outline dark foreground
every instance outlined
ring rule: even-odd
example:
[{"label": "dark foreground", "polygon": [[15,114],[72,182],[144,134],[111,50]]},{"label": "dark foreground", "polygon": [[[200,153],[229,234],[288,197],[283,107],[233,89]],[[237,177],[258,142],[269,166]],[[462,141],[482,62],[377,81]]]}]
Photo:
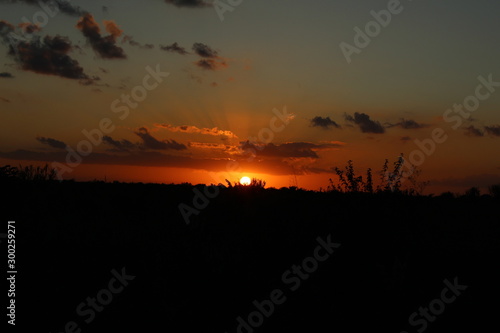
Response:
[{"label": "dark foreground", "polygon": [[[186,223],[178,208],[181,202],[193,207],[193,187],[140,184],[17,182],[1,184],[7,198],[2,204],[2,226],[9,220],[16,220],[16,260],[18,272],[16,284],[16,331],[57,332],[319,332],[476,332],[497,331],[500,299],[500,202],[493,198],[407,197],[389,194],[369,195],[318,193],[288,190],[224,189]],[[5,238],[2,243],[2,258],[7,250]]]}]

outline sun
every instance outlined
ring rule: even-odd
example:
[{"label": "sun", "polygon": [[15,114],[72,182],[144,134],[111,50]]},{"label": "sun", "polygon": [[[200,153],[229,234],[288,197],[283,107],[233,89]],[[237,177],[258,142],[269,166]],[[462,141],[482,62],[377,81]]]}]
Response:
[{"label": "sun", "polygon": [[245,185],[250,185],[251,183],[251,179],[249,177],[245,176],[240,179],[240,184]]}]

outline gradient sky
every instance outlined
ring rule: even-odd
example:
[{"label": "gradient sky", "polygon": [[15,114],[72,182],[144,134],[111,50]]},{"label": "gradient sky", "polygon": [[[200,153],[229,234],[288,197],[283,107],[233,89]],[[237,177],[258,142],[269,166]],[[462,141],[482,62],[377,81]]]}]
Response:
[{"label": "gradient sky", "polygon": [[[401,1],[403,10],[348,63],[339,45],[343,42],[354,45],[355,27],[363,29],[373,18],[369,12],[386,9],[389,1],[297,1],[243,1],[221,20],[214,7],[197,1],[131,0],[59,2],[63,9],[42,26],[19,25],[25,17],[31,20],[41,9],[37,2],[0,0],[0,32],[5,36],[12,31],[22,36],[21,30],[39,30],[16,44],[4,37],[0,50],[0,162],[7,164],[53,162],[66,163],[67,147],[76,150],[79,142],[86,139],[81,130],[97,129],[102,118],[109,118],[115,127],[89,156],[82,157],[82,163],[63,176],[80,180],[102,179],[128,181],[215,183],[238,179],[244,175],[261,178],[274,187],[295,185],[310,189],[326,188],[334,166],[343,167],[350,158],[360,173],[369,167],[379,171],[386,158],[393,162],[401,152],[407,156],[418,147],[414,141],[429,139],[434,128],[442,128],[449,137],[421,164],[422,179],[431,181],[430,189],[459,191],[472,186],[484,187],[500,181],[500,89],[480,104],[478,109],[456,129],[443,119],[444,112],[475,93],[479,75],[500,82],[500,3],[496,1]],[[170,73],[124,120],[112,110],[112,103],[142,84],[148,66]],[[270,125],[275,109],[293,115],[283,130],[275,133],[271,142],[244,143]],[[251,161],[245,150],[251,144],[261,149]],[[228,174],[228,161],[234,161],[239,169]]]}]

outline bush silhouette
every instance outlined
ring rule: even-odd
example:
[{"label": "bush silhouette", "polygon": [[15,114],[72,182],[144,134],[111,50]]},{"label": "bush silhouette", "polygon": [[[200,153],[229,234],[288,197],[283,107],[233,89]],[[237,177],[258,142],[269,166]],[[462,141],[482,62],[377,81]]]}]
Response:
[{"label": "bush silhouette", "polygon": [[[390,192],[411,195],[417,195],[421,194],[424,188],[429,183],[417,181],[421,171],[412,166],[410,169],[409,176],[405,177],[405,173],[403,172],[403,168],[405,161],[402,153],[393,164],[392,171],[389,171],[389,161],[386,159],[381,171],[378,173],[380,177],[380,184],[374,189],[372,169],[368,167],[365,178],[361,175],[356,175],[354,168],[353,161],[349,160],[343,170],[337,167],[332,168],[335,172],[339,180],[338,184],[335,184],[333,180],[329,179],[330,184],[327,187],[327,191],[346,193],[377,193]],[[406,182],[406,187],[403,191],[403,183]]]},{"label": "bush silhouette", "polygon": [[489,187],[489,191],[490,195],[494,197],[495,198],[500,199],[500,184],[494,184],[496,185],[492,185]]},{"label": "bush silhouette", "polygon": [[41,167],[40,166],[34,167],[33,165],[25,166],[19,165],[19,167],[13,167],[9,165],[4,166],[0,168],[0,180],[9,180],[32,181],[52,181],[56,179],[57,175],[56,169],[50,168],[47,163],[45,166]]}]

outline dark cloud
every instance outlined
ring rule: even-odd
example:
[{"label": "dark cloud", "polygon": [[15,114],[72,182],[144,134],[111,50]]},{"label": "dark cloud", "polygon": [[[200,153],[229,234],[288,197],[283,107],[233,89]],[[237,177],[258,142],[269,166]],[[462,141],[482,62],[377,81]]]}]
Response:
[{"label": "dark cloud", "polygon": [[165,0],[166,3],[171,4],[177,7],[199,8],[202,8],[211,6],[213,5],[202,0]]},{"label": "dark cloud", "polygon": [[49,146],[53,148],[64,149],[66,146],[67,145],[63,142],[52,138],[38,137],[37,136],[36,140],[43,144],[49,145]]},{"label": "dark cloud", "polygon": [[205,44],[201,43],[194,43],[192,48],[195,53],[201,57],[208,58],[217,58],[218,56],[218,52],[214,50]]},{"label": "dark cloud", "polygon": [[0,96],[0,101],[7,103],[8,103],[12,102],[8,99],[1,97]]},{"label": "dark cloud", "polygon": [[486,126],[484,127],[488,134],[495,136],[500,136],[500,125],[494,125],[492,126]]},{"label": "dark cloud", "polygon": [[0,0],[0,3],[25,3],[31,5],[39,6],[39,3],[43,3],[48,7],[51,12],[55,12],[59,11],[67,15],[78,17],[83,15],[88,12],[79,7],[72,4],[66,0]]},{"label": "dark cloud", "polygon": [[325,129],[334,128],[340,128],[341,126],[339,125],[334,121],[329,118],[331,117],[322,118],[324,117],[316,116],[311,121],[311,126],[314,127],[320,127]]},{"label": "dark cloud", "polygon": [[345,120],[351,122],[359,126],[361,132],[366,133],[373,133],[380,134],[385,133],[385,129],[378,121],[374,121],[369,118],[371,117],[364,113],[360,113],[356,112],[353,116],[345,114]]},{"label": "dark cloud", "polygon": [[399,139],[405,143],[411,140],[411,137],[407,136],[403,136],[405,137],[402,137]]},{"label": "dark cloud", "polygon": [[93,78],[91,78],[85,74],[83,69],[75,59],[71,58],[68,54],[74,47],[67,37],[63,37],[58,35],[54,37],[46,35],[43,39],[39,36],[33,36],[29,39],[17,39],[15,43],[11,43],[11,33],[15,33],[15,27],[11,24],[5,21],[0,21],[0,36],[3,43],[8,45],[9,50],[8,55],[14,58],[23,70],[30,71],[41,74],[52,75],[73,79],[78,79],[87,82],[92,82]]},{"label": "dark cloud", "polygon": [[203,58],[195,62],[194,64],[199,67],[206,70],[217,70],[229,67],[228,66],[225,59],[219,56],[217,51],[202,43],[194,43],[192,48],[195,53],[199,56]]},{"label": "dark cloud", "polygon": [[168,141],[170,140],[160,141],[153,137],[145,127],[141,127],[137,131],[133,132],[142,139],[142,146],[147,149],[162,150],[184,150],[188,148],[183,144],[178,143],[174,140]]},{"label": "dark cloud", "polygon": [[306,142],[294,142],[277,145],[270,143],[263,145],[258,145],[247,141],[241,143],[240,149],[244,151],[248,150],[256,154],[256,156],[287,158],[312,158],[316,159],[319,158],[316,151],[333,149],[337,149],[343,146],[343,142],[332,142],[321,144],[317,144]]},{"label": "dark cloud", "polygon": [[176,53],[183,55],[189,54],[184,47],[179,46],[177,42],[174,43],[166,46],[160,45],[160,49],[166,51]]},{"label": "dark cloud", "polygon": [[424,128],[429,126],[425,124],[423,124],[417,123],[417,122],[413,120],[409,120],[401,119],[401,121],[397,123],[394,124],[388,123],[385,125],[389,128],[394,127],[400,127],[404,129],[419,129]]},{"label": "dark cloud", "polygon": [[117,141],[108,136],[103,136],[103,142],[110,145],[114,147],[113,150],[114,151],[127,152],[137,147],[137,145],[125,139]]},{"label": "dark cloud", "polygon": [[11,73],[7,72],[0,72],[0,78],[14,78],[14,77]]},{"label": "dark cloud", "polygon": [[202,59],[196,62],[195,61],[195,65],[203,69],[208,70],[217,70],[221,69],[226,68],[229,66],[227,64],[224,60],[220,59],[214,60],[216,59]]},{"label": "dark cloud", "polygon": [[123,32],[114,21],[104,21],[105,28],[109,35],[105,36],[101,35],[100,27],[91,14],[87,14],[79,19],[76,27],[83,33],[96,53],[103,58],[108,59],[122,59],[126,58],[126,54],[122,48],[116,45],[116,40]]},{"label": "dark cloud", "polygon": [[144,49],[153,49],[155,46],[152,44],[142,44],[134,40],[132,36],[124,36],[122,40],[122,43],[127,43],[132,46],[137,47]]},{"label": "dark cloud", "polygon": [[484,136],[484,132],[477,128],[472,125],[468,126],[470,127],[465,128],[465,135],[473,137],[482,137]]},{"label": "dark cloud", "polygon": [[86,75],[76,59],[71,58],[68,54],[72,49],[72,45],[67,37],[57,36],[53,37],[47,36],[44,38],[33,38],[28,41],[22,41],[10,48],[9,55],[13,56],[20,65],[23,70],[30,71],[41,74],[60,76],[66,78],[83,80],[86,82],[91,82],[94,80]]}]

